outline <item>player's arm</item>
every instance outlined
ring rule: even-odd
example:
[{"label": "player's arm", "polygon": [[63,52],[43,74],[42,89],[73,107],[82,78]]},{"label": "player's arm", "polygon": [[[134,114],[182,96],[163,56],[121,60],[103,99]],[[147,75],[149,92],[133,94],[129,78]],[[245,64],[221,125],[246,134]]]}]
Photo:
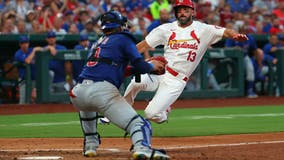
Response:
[{"label": "player's arm", "polygon": [[139,53],[142,53],[149,50],[151,47],[147,44],[146,40],[142,40],[144,41],[139,42],[136,46],[138,50]]},{"label": "player's arm", "polygon": [[224,32],[223,37],[233,39],[237,41],[244,41],[248,40],[248,37],[244,34],[239,33],[236,31],[235,30],[226,28]]},{"label": "player's arm", "polygon": [[33,48],[33,49],[30,55],[25,59],[25,63],[28,64],[30,64],[32,61],[34,57],[36,52],[39,51],[43,50],[42,49],[42,47],[37,47]]}]

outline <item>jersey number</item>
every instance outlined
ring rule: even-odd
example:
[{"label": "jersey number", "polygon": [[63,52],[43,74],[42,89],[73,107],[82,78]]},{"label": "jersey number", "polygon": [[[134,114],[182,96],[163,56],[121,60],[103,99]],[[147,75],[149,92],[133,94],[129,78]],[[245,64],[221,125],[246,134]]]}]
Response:
[{"label": "jersey number", "polygon": [[196,57],[196,52],[192,51],[191,50],[188,54],[187,61],[194,62]]},{"label": "jersey number", "polygon": [[[94,66],[99,62],[93,61],[88,61],[87,64],[88,67],[90,67]],[[96,50],[94,56],[93,54],[94,58],[98,58],[100,53],[100,49],[101,50],[99,46]]]}]

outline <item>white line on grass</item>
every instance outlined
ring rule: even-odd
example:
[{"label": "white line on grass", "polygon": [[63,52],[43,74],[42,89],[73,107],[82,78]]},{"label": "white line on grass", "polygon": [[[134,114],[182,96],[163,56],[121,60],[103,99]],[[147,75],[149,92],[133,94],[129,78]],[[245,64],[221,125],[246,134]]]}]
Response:
[{"label": "white line on grass", "polygon": [[[194,120],[205,119],[226,119],[241,118],[260,117],[275,117],[284,116],[284,113],[266,113],[264,114],[237,114],[219,115],[203,115],[197,116],[199,115],[193,116],[185,116],[171,117],[171,119],[190,119]],[[11,124],[7,125],[5,124],[1,124],[0,127],[1,127],[10,126],[8,127],[15,126],[36,126],[48,126],[67,125],[78,125],[79,123],[79,121],[68,121],[66,122],[48,122],[30,123]]]},{"label": "white line on grass", "polygon": [[[284,113],[266,113],[264,114],[236,114],[220,115],[206,115],[194,116],[178,117],[176,118],[180,119],[178,118],[193,119],[229,119],[245,117],[245,118],[256,117],[275,117],[284,116]],[[175,118],[174,116],[173,119]]]},{"label": "white line on grass", "polygon": [[[167,150],[186,149],[193,149],[200,148],[217,147],[221,147],[240,146],[252,145],[265,144],[273,144],[284,143],[284,141],[263,141],[261,142],[246,142],[236,143],[220,144],[216,144],[200,145],[196,145],[188,146],[190,145],[184,146],[175,146],[165,147],[163,148]],[[51,152],[70,151],[68,152],[77,151],[82,151],[82,149],[19,149],[1,150],[0,148],[0,152]],[[129,150],[122,149],[108,148],[98,148],[98,150],[101,150],[113,152],[129,152]]]}]

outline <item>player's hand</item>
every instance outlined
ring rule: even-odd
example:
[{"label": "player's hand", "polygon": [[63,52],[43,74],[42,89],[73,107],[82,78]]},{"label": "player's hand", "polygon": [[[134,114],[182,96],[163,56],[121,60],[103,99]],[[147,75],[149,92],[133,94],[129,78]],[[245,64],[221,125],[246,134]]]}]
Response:
[{"label": "player's hand", "polygon": [[235,34],[233,37],[234,40],[239,41],[244,41],[248,40],[248,37],[244,34]]},{"label": "player's hand", "polygon": [[155,74],[160,75],[165,73],[165,63],[160,62],[162,61],[155,60],[151,60],[151,62],[154,66],[154,68],[152,72],[151,73]]}]

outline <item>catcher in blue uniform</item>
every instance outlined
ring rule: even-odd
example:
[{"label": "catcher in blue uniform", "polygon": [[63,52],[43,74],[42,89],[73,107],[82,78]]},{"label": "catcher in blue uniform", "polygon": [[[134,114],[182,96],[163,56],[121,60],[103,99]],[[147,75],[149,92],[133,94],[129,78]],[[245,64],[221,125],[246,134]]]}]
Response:
[{"label": "catcher in blue uniform", "polygon": [[144,61],[144,59],[138,51],[136,47],[135,40],[130,33],[123,30],[126,20],[119,12],[111,11],[101,15],[101,28],[104,34],[102,38],[98,40],[91,50],[91,54],[78,79],[78,84],[70,91],[70,99],[76,109],[80,110],[80,119],[84,135],[84,156],[92,157],[96,155],[96,151],[100,143],[99,134],[98,135],[96,125],[87,125],[90,124],[96,124],[97,118],[97,113],[99,113],[111,120],[115,125],[129,133],[132,141],[132,155],[133,159],[169,159],[169,156],[162,150],[158,150],[151,148],[151,137],[152,132],[150,123],[136,112],[126,101],[121,94],[118,89],[124,80],[126,67],[130,63],[133,67],[130,68],[130,72],[139,74],[148,73],[163,73],[164,69],[164,64],[155,60],[148,62]]}]

